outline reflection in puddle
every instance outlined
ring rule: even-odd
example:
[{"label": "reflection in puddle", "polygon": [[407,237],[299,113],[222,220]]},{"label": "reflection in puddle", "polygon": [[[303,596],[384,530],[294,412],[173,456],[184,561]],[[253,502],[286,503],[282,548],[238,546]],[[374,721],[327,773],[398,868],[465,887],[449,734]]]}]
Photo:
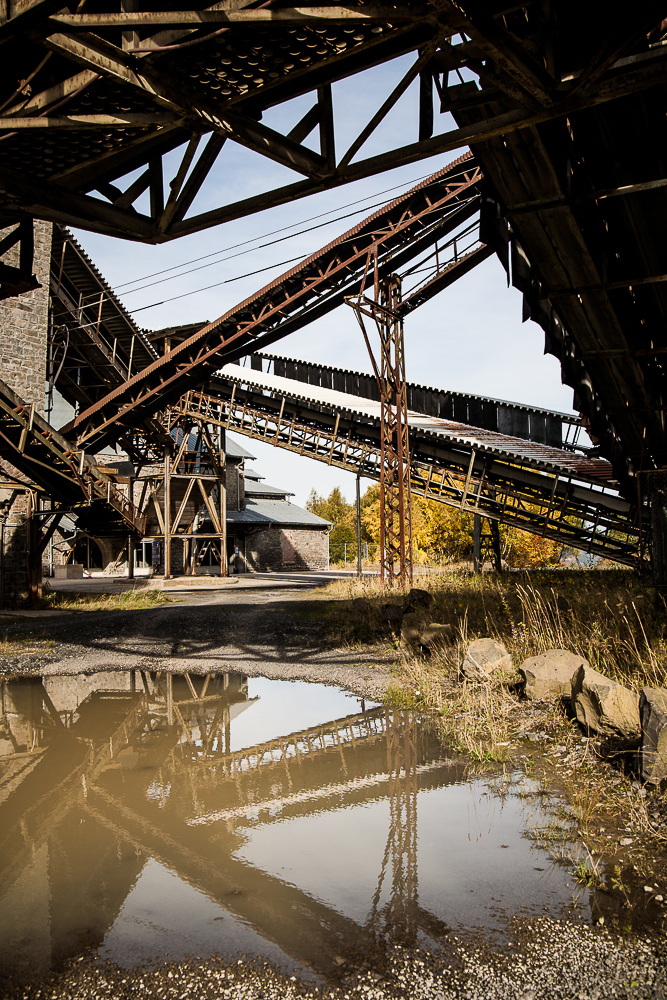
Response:
[{"label": "reflection in puddle", "polygon": [[1,682],[0,755],[0,968],[42,973],[63,960],[91,950],[126,966],[169,958],[256,955],[310,976],[331,978],[342,966],[382,969],[387,943],[439,945],[453,927],[498,927],[501,913],[554,911],[570,901],[569,878],[521,835],[528,825],[539,825],[544,817],[534,800],[496,792],[484,781],[465,781],[464,766],[449,759],[433,733],[414,713],[371,706],[327,686],[249,679],[242,675],[177,676],[136,671]]}]

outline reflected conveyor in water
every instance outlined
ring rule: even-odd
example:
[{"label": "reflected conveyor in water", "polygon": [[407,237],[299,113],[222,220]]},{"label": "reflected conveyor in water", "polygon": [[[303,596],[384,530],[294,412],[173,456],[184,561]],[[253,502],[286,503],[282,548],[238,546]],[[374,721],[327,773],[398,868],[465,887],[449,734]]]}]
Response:
[{"label": "reflected conveyor in water", "polygon": [[[387,945],[441,940],[448,931],[448,916],[468,918],[472,890],[462,878],[448,841],[470,822],[470,786],[463,785],[464,765],[447,759],[435,734],[415,713],[359,704],[349,713],[350,696],[323,686],[252,679],[260,697],[249,697],[248,679],[239,673],[200,676],[132,671],[3,681],[0,732],[0,964],[6,969],[43,971],[86,951],[105,949],[125,965],[158,953],[168,956],[253,953],[327,979],[340,974],[340,966],[383,968]],[[205,901],[206,925],[193,918],[168,931],[186,891]],[[502,852],[506,879],[521,896],[530,868],[528,847],[517,863]],[[463,789],[455,817],[431,796]],[[419,886],[419,857],[439,852]],[[421,846],[417,834],[418,796],[428,833]],[[161,886],[164,920],[151,893],[157,879]],[[479,862],[470,876],[481,878]]]}]

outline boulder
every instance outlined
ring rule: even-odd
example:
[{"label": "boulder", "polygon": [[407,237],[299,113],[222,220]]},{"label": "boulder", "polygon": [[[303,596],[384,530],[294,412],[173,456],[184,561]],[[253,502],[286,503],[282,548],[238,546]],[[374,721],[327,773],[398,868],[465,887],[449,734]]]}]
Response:
[{"label": "boulder", "polygon": [[539,655],[527,658],[518,669],[525,682],[525,695],[530,700],[549,700],[564,697],[570,699],[572,692],[572,676],[581,665],[589,666],[585,659],[564,649],[553,649]]},{"label": "boulder", "polygon": [[427,609],[433,604],[433,596],[428,592],[422,589],[416,588],[412,588],[407,595],[406,605],[411,607],[413,609],[422,608]]},{"label": "boulder", "polygon": [[452,625],[444,623],[443,624],[431,622],[422,629],[421,640],[422,646],[431,651],[439,645],[450,639],[452,632]]},{"label": "boulder", "polygon": [[491,638],[483,638],[474,641],[469,646],[461,668],[464,677],[470,680],[486,680],[493,674],[502,670],[510,670],[512,666],[512,660],[504,645]]},{"label": "boulder", "polygon": [[382,606],[381,615],[383,624],[390,627],[392,631],[396,632],[400,631],[404,612],[402,607],[395,604],[387,603]]},{"label": "boulder", "polygon": [[572,676],[572,702],[578,721],[587,731],[609,736],[619,736],[630,739],[639,737],[641,731],[639,711],[639,696],[611,679],[594,670],[587,663],[582,663]]},{"label": "boulder", "polygon": [[407,624],[404,622],[401,628],[401,648],[408,650],[415,654],[421,653],[421,645],[420,626],[413,624]]},{"label": "boulder", "polygon": [[658,784],[667,778],[667,689],[644,688],[640,697],[639,706],[642,734],[642,776],[645,781]]},{"label": "boulder", "polygon": [[372,605],[368,598],[360,596],[353,599],[352,604],[353,609],[359,614],[364,615],[370,613],[372,609]]}]

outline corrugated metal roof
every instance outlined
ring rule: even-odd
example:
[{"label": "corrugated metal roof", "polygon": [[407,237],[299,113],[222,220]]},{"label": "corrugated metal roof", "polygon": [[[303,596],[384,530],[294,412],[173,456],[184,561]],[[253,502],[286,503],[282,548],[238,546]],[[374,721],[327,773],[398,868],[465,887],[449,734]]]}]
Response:
[{"label": "corrugated metal roof", "polygon": [[[242,459],[255,460],[255,456],[248,451],[234,438],[227,433],[225,443],[225,455],[229,458],[238,458]],[[203,451],[203,442],[200,440],[195,432],[190,432],[188,442],[188,451],[192,452]],[[181,444],[183,440],[183,430],[177,427],[170,432],[177,445]]]},{"label": "corrugated metal roof", "polygon": [[228,457],[233,457],[242,458],[255,461],[256,457],[248,451],[234,438],[229,433],[228,432],[226,435],[225,452]]},{"label": "corrugated metal roof", "polygon": [[319,528],[324,529],[329,527],[331,523],[307,510],[285,501],[257,499],[247,499],[244,511],[228,511],[227,516],[228,522],[243,524],[264,525],[268,526],[272,524]]},{"label": "corrugated metal roof", "polygon": [[[538,414],[558,417],[567,422],[577,422],[581,420],[575,414],[552,410],[542,407],[464,391],[448,389],[430,384],[409,382],[412,387],[421,391],[440,393],[455,393],[456,395],[494,404],[513,407]],[[258,352],[258,356],[268,360],[277,360],[295,364],[301,363],[318,365],[323,371],[338,372],[347,375],[361,377],[369,377],[369,372],[365,372],[355,369],[340,368],[331,365],[299,359],[273,352]]]},{"label": "corrugated metal roof", "polygon": [[[515,459],[519,462],[573,477],[608,483],[612,478],[611,464],[602,459],[592,459],[560,449],[449,420],[428,416],[409,410],[408,419],[411,432],[439,438],[487,453]],[[380,422],[380,402],[361,398],[332,389],[315,386],[228,363],[220,372],[221,376],[233,382],[250,385],[270,392],[356,415],[376,424]]]}]

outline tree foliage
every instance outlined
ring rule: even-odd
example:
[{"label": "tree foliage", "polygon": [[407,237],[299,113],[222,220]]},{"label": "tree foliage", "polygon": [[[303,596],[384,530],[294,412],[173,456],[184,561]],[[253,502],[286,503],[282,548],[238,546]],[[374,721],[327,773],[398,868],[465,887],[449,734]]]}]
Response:
[{"label": "tree foliage", "polygon": [[[472,559],[474,540],[474,516],[443,503],[412,494],[412,521],[413,555],[417,562],[423,562],[430,558],[458,561]],[[312,490],[306,505],[308,509],[334,524],[330,537],[331,556],[334,561],[342,559],[345,543],[348,547],[348,559],[356,550],[356,504],[348,503],[337,486],[328,497],[322,497]],[[501,554],[507,565],[514,568],[544,567],[558,564],[562,548],[560,544],[514,527],[500,525]],[[362,541],[377,545],[380,543],[380,488],[378,483],[367,488],[361,500]]]}]

